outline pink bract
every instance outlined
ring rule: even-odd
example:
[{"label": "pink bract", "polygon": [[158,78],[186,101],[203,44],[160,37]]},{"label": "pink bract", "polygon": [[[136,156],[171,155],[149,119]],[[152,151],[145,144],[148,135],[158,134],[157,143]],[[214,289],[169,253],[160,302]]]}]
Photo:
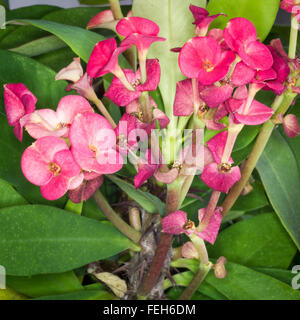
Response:
[{"label": "pink bract", "polygon": [[77,163],[75,162],[66,142],[56,137],[46,137],[39,139],[31,146],[24,151],[21,162],[22,171],[26,178],[32,183],[41,187],[41,192],[44,197],[49,200],[55,200],[61,197],[69,190],[78,187],[83,180],[83,175]]},{"label": "pink bract", "polygon": [[244,18],[235,18],[230,20],[226,27],[224,31],[224,38],[226,42],[230,49],[238,53],[241,58],[245,64],[254,69],[265,70],[270,69],[273,63],[273,59],[268,47],[258,41],[257,40],[257,35],[255,27],[250,21]]},{"label": "pink bract", "polygon": [[69,137],[71,144],[71,150],[75,160],[80,165],[82,169],[89,172],[93,172],[101,174],[109,174],[117,172],[122,168],[123,160],[120,154],[116,150],[116,135],[109,122],[101,115],[95,113],[85,112],[87,113],[77,115],[74,120],[69,133]]},{"label": "pink bract", "polygon": [[[220,208],[216,208],[213,215],[210,220],[208,226],[207,226],[201,231],[196,232],[197,235],[204,240],[207,241],[212,244],[215,242],[218,234],[222,219],[222,216],[220,212]],[[206,212],[206,208],[201,208],[203,209],[199,209],[198,213],[199,225],[197,228],[197,230],[201,229],[201,222]]]},{"label": "pink bract", "polygon": [[62,98],[59,103],[56,112],[51,109],[44,109],[38,110],[22,118],[21,123],[26,129],[31,136],[36,139],[47,136],[51,136],[66,137],[68,136],[69,129],[76,115],[81,113],[88,112],[93,112],[93,108],[92,108],[87,100],[80,96],[70,95]]},{"label": "pink bract", "polygon": [[179,67],[184,75],[189,78],[198,78],[200,84],[205,85],[210,85],[224,78],[227,74],[232,63],[235,59],[235,54],[230,51],[222,51],[222,50],[219,44],[214,38],[208,37],[196,37],[189,40],[182,48],[179,55]]},{"label": "pink bract", "polygon": [[291,114],[287,114],[283,119],[283,124],[284,130],[288,137],[293,138],[299,135],[300,133],[298,118],[295,115]]},{"label": "pink bract", "polygon": [[193,228],[185,228],[186,223],[188,222],[187,215],[185,212],[178,210],[166,216],[162,219],[162,231],[166,233],[177,235],[184,233],[189,234],[193,233],[194,232]]},{"label": "pink bract", "polygon": [[114,21],[114,17],[113,14],[111,10],[104,10],[99,13],[90,20],[87,25],[87,29],[91,29],[99,27],[102,24]]},{"label": "pink bract", "polygon": [[141,84],[141,74],[139,69],[135,74],[131,69],[125,69],[123,70],[128,82],[135,88],[135,91],[131,91],[125,88],[122,82],[116,77],[114,77],[112,82],[105,94],[105,96],[112,100],[116,105],[121,106],[125,106],[129,104],[136,99],[140,97],[143,91],[151,91],[156,90],[160,80],[160,67],[158,59],[152,59],[146,61],[147,79],[144,84]]},{"label": "pink bract", "polygon": [[36,106],[37,99],[27,88],[24,84],[20,83],[14,84],[8,84],[4,85],[4,100],[5,108],[9,125],[14,127],[14,133],[19,141],[22,141],[23,133],[23,127],[20,121],[23,116],[31,114],[35,110]]},{"label": "pink bract", "polygon": [[127,17],[120,20],[116,28],[118,33],[125,37],[135,33],[137,34],[151,36],[157,36],[159,32],[159,28],[157,24],[150,20],[145,18],[137,17]]},{"label": "pink bract", "polygon": [[87,67],[87,72],[89,76],[93,78],[97,78],[102,76],[108,73],[112,73],[118,75],[121,71],[120,67],[118,63],[118,56],[123,52],[129,48],[124,46],[117,48],[117,44],[115,38],[109,39],[98,42],[95,47],[90,57]]}]

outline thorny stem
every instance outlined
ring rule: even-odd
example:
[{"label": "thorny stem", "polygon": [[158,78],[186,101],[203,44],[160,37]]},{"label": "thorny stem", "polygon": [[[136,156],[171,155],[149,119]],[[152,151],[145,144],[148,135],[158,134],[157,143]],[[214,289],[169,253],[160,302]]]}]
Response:
[{"label": "thorny stem", "polygon": [[213,265],[211,262],[209,262],[205,264],[200,264],[199,269],[190,283],[188,287],[186,287],[186,288],[179,298],[179,300],[189,300],[193,295],[198,288],[206,277],[211,269]]},{"label": "thorny stem", "polygon": [[119,20],[123,18],[123,13],[122,15],[121,7],[119,1],[120,0],[109,0],[110,6],[115,20]]},{"label": "thorny stem", "polygon": [[136,207],[132,207],[130,208],[129,209],[129,218],[130,224],[135,230],[140,231],[141,231],[141,221],[140,212],[138,208]]},{"label": "thorny stem", "polygon": [[125,222],[111,207],[101,192],[98,190],[93,196],[96,203],[100,209],[108,219],[112,222],[115,227],[127,237],[131,240],[136,243],[138,243],[141,237],[141,233],[134,229]]},{"label": "thorny stem", "polygon": [[[144,278],[142,283],[138,291],[138,295],[141,297],[146,297],[150,292],[155,285],[161,273],[167,255],[170,249],[172,243],[173,237],[171,234],[161,233],[158,245],[153,260],[147,273]],[[173,183],[168,185],[168,189],[166,205],[166,215],[170,214],[178,209],[179,201],[179,193],[181,185],[180,181],[176,180]]]}]

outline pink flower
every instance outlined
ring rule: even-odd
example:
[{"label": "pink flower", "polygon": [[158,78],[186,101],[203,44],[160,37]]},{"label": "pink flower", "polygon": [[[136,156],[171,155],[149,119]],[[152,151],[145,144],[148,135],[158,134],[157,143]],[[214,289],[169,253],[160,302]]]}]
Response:
[{"label": "pink flower", "polygon": [[234,183],[240,179],[241,175],[240,170],[238,166],[232,167],[233,160],[230,157],[228,163],[222,163],[222,158],[225,148],[227,140],[228,135],[228,131],[223,131],[218,134],[208,141],[207,145],[213,156],[214,162],[210,163],[206,165],[202,173],[201,178],[205,184],[214,190],[222,192],[227,193]]},{"label": "pink flower", "polygon": [[153,42],[160,41],[165,41],[165,38],[158,37],[159,29],[158,25],[152,21],[144,18],[138,17],[127,17],[120,20],[116,27],[117,32],[121,35],[125,37],[120,46],[129,46],[134,45],[137,47],[138,53],[140,58],[145,59],[147,55],[149,48]]},{"label": "pink flower", "polygon": [[222,13],[210,16],[209,17],[209,12],[205,9],[194,5],[190,5],[189,8],[193,15],[195,20],[193,24],[197,25],[196,26],[195,30],[195,34],[200,37],[201,36],[205,36],[211,23],[218,17],[221,15],[226,16]]},{"label": "pink flower", "polygon": [[281,120],[283,120],[283,124],[284,130],[288,137],[293,138],[299,135],[300,133],[299,124],[298,120],[296,116],[292,114],[288,114]]},{"label": "pink flower", "polygon": [[297,17],[299,18],[296,20],[300,21],[299,12],[300,14],[300,4],[299,0],[282,0],[280,4],[280,7],[284,10],[290,13],[296,14],[294,15]]},{"label": "pink flower", "polygon": [[132,115],[128,113],[124,113],[117,126],[114,131],[115,131],[117,142],[117,149],[122,155],[126,155],[128,153],[128,149],[133,149],[138,145],[137,142],[136,130],[137,126],[137,119]]},{"label": "pink flower", "polygon": [[27,88],[24,84],[20,83],[14,84],[8,84],[4,85],[4,100],[5,108],[9,125],[14,127],[14,133],[18,140],[22,142],[23,132],[23,127],[20,122],[22,117],[31,113],[35,110],[37,99]]},{"label": "pink flower", "polygon": [[162,232],[177,235],[184,233],[188,235],[195,232],[195,227],[194,223],[190,220],[187,219],[187,215],[185,212],[178,210],[166,216],[162,219]]},{"label": "pink flower", "polygon": [[129,104],[136,99],[140,97],[143,91],[152,91],[156,90],[160,80],[160,67],[158,59],[151,59],[146,62],[147,77],[147,81],[143,84],[141,82],[141,72],[139,68],[135,74],[131,69],[123,69],[127,80],[136,91],[131,91],[124,87],[123,83],[116,77],[114,77],[112,82],[105,94],[105,96],[112,100],[116,105],[121,106],[125,106]]},{"label": "pink flower", "polygon": [[230,20],[226,27],[224,31],[224,38],[226,42],[230,49],[238,53],[241,58],[246,65],[253,69],[265,70],[270,69],[273,63],[273,59],[271,54],[267,47],[263,44],[257,41],[257,35],[255,27],[250,21],[244,18],[235,18]]},{"label": "pink flower", "polygon": [[26,130],[33,138],[38,139],[47,136],[68,137],[69,129],[76,115],[86,112],[93,112],[93,109],[90,105],[88,101],[84,98],[80,96],[73,95],[69,95],[62,98],[59,103],[56,112],[51,109],[44,109],[38,110],[30,114],[25,116],[21,119],[21,123],[26,129]]},{"label": "pink flower", "polygon": [[90,20],[87,25],[87,29],[90,29],[97,28],[106,23],[110,23],[114,21],[114,17],[112,11],[110,10],[104,10],[99,13]]},{"label": "pink flower", "polygon": [[227,110],[230,112],[232,120],[236,123],[242,123],[248,125],[258,125],[263,123],[270,119],[273,113],[273,109],[272,109],[257,101],[253,100],[251,104],[247,103],[248,99],[248,94],[247,89],[245,86],[237,89],[234,94],[233,98],[229,99],[226,103]]},{"label": "pink flower", "polygon": [[222,219],[222,214],[221,216],[220,209],[222,209],[218,207],[214,212],[214,213],[210,220],[208,225],[204,227],[201,223],[204,217],[206,212],[206,208],[199,209],[198,212],[199,226],[196,228],[197,230],[196,234],[201,238],[206,241],[207,241],[212,244],[214,244],[218,234]]},{"label": "pink flower", "polygon": [[66,91],[75,90],[82,96],[86,97],[87,99],[92,93],[93,95],[94,91],[92,85],[92,79],[86,72],[84,75],[83,70],[80,62],[80,58],[74,58],[72,63],[58,72],[55,79],[58,80],[66,80],[70,82],[72,82],[67,86]]},{"label": "pink flower", "polygon": [[200,95],[201,99],[211,108],[215,108],[230,98],[232,94],[233,90],[233,89],[230,85],[226,84],[225,85],[217,86],[213,86],[215,85],[208,86],[201,90]]},{"label": "pink flower", "polygon": [[176,93],[174,103],[174,115],[177,116],[187,116],[191,115],[194,111],[193,90],[192,85],[192,81],[191,79],[188,79],[177,82],[176,87]]},{"label": "pink flower", "polygon": [[70,200],[75,203],[79,203],[83,201],[87,201],[100,187],[102,184],[104,180],[103,175],[97,175],[99,176],[93,179],[87,180],[85,174],[85,179],[76,189],[68,191],[68,195]]},{"label": "pink flower", "polygon": [[95,113],[87,112],[82,114],[78,114],[75,118],[70,129],[69,136],[71,146],[71,150],[75,160],[80,165],[83,170],[100,174],[109,174],[117,172],[122,168],[123,160],[119,153],[116,150],[116,136],[112,127],[108,121],[102,116]]},{"label": "pink flower", "polygon": [[[140,104],[139,99],[136,99],[126,106],[126,112],[135,117],[136,121],[136,129],[142,129],[144,131],[136,130],[138,135],[139,133],[139,137],[141,141],[143,141],[148,138],[151,134],[151,130],[156,129],[156,121],[158,121],[158,123],[161,129],[162,129],[166,128],[170,121],[166,114],[159,109],[158,108],[154,100],[150,97],[149,98],[150,103],[150,107],[152,110],[152,120],[149,122],[144,122],[143,115],[142,113]],[[142,134],[143,131],[146,133],[146,135]]]},{"label": "pink flower", "polygon": [[241,86],[251,83],[254,78],[256,74],[256,71],[253,69],[249,67],[242,61],[236,65],[236,66],[231,77],[231,83],[235,86]]},{"label": "pink flower", "polygon": [[117,77],[123,77],[123,72],[118,63],[118,56],[123,52],[129,48],[124,46],[117,48],[117,44],[115,39],[107,39],[97,43],[90,57],[87,67],[87,72],[89,76],[93,78],[97,78],[102,76],[108,73],[112,73]]},{"label": "pink flower", "polygon": [[179,55],[179,67],[184,75],[189,78],[198,78],[200,84],[205,85],[210,85],[224,78],[227,74],[232,63],[235,59],[235,54],[230,51],[222,51],[222,50],[219,44],[214,38],[208,37],[197,37],[189,40],[182,48]]},{"label": "pink flower", "polygon": [[152,154],[149,148],[145,153],[144,158],[140,158],[140,160],[138,164],[138,172],[136,176],[134,178],[134,184],[136,188],[138,188],[156,172],[161,165],[161,163],[160,159],[155,159]]},{"label": "pink flower", "polygon": [[83,180],[83,175],[78,165],[74,160],[66,142],[56,137],[44,137],[39,139],[31,146],[24,151],[21,162],[22,171],[25,176],[31,183],[41,187],[41,194],[48,200],[55,200],[61,197],[69,190],[77,188]]}]

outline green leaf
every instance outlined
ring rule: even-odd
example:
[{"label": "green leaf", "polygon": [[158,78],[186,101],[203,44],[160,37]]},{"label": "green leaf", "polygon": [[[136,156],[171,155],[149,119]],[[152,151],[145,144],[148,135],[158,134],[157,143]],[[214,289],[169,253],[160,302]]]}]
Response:
[{"label": "green leaf", "polygon": [[55,273],[65,272],[97,260],[104,259],[114,255],[130,247],[132,243],[109,223],[101,222],[77,215],[54,207],[37,205],[28,205],[1,209],[0,212],[0,264],[4,266],[8,275],[26,276],[38,274]]},{"label": "green leaf", "polygon": [[212,272],[206,277],[206,282],[215,287],[218,291],[229,299],[234,300],[300,300],[300,291],[294,290],[291,286],[263,273],[255,271],[244,266],[230,262],[226,263],[227,276],[223,279],[217,279]]},{"label": "green leaf", "polygon": [[254,268],[254,270],[258,271],[265,274],[269,275],[289,285],[291,285],[292,280],[295,276],[296,275],[292,273],[291,270],[287,270],[271,268]]},{"label": "green leaf", "polygon": [[252,267],[269,267],[286,269],[290,264],[297,250],[294,244],[280,223],[275,214],[271,213],[267,213],[258,215],[249,219],[236,223],[222,231],[219,235],[214,245],[208,247],[210,257],[217,258],[221,256],[225,256],[230,261]]},{"label": "green leaf", "polygon": [[4,208],[18,205],[22,205],[27,204],[27,202],[9,183],[4,180],[0,179],[0,192],[1,196],[0,201],[0,208]]},{"label": "green leaf", "polygon": [[135,201],[148,212],[151,213],[159,213],[160,215],[164,215],[165,209],[165,205],[160,199],[153,195],[147,192],[144,192],[140,190],[135,188],[134,186],[123,180],[115,176],[111,175],[107,175],[107,177],[122,189],[127,195]]},{"label": "green leaf", "polygon": [[20,22],[26,23],[49,32],[55,35],[67,44],[83,61],[88,62],[89,58],[96,43],[105,39],[104,37],[99,34],[75,26],[71,26],[45,20],[35,20],[23,19],[17,21]]},{"label": "green leaf", "polygon": [[176,83],[184,78],[178,66],[178,54],[169,51],[171,48],[183,46],[185,42],[194,36],[194,32],[193,17],[189,9],[189,5],[192,3],[199,6],[204,6],[206,1],[201,0],[193,1],[181,0],[163,1],[163,2],[155,0],[134,0],[132,8],[134,16],[138,16],[150,19],[157,23],[160,29],[159,36],[166,38],[166,42],[159,42],[152,45],[149,53],[149,57],[159,59],[161,68],[161,80],[159,86],[164,103],[167,116],[172,115],[173,109],[173,105],[176,89]]},{"label": "green leaf", "polygon": [[83,290],[75,292],[74,292],[61,295],[47,296],[37,298],[34,300],[116,300],[116,297],[110,293],[104,290]]},{"label": "green leaf", "polygon": [[55,295],[62,294],[83,289],[83,287],[78,279],[73,272],[67,272],[59,274],[35,275],[36,276],[27,277],[7,276],[6,280],[7,286],[17,291],[18,292],[30,297],[38,297],[48,295]]},{"label": "green leaf", "polygon": [[259,132],[260,130],[260,126],[244,126],[243,130],[239,134],[233,150],[235,152],[245,148],[253,141]]},{"label": "green leaf", "polygon": [[35,60],[41,63],[50,68],[56,72],[60,71],[61,69],[65,67],[70,63],[71,63],[73,59],[77,55],[68,47],[60,49],[54,51],[43,54],[36,57],[35,56]]},{"label": "green leaf", "polygon": [[268,197],[273,207],[279,218],[295,243],[300,249],[300,221],[299,217],[300,199],[300,177],[296,159],[293,152],[286,141],[276,129],[272,135],[257,165],[257,168],[260,175]]},{"label": "green leaf", "polygon": [[27,43],[22,45],[18,47],[9,49],[11,51],[16,52],[29,57],[33,57],[49,52],[66,47],[66,43],[54,36],[47,36]]},{"label": "green leaf", "polygon": [[276,18],[279,7],[280,0],[263,0],[265,1],[257,0],[210,0],[207,9],[211,14],[224,13],[229,17],[220,17],[213,23],[212,27],[216,28],[224,28],[229,19],[237,17],[243,17],[249,19],[255,26],[257,30],[258,36],[262,41],[266,38],[272,27]]},{"label": "green leaf", "polygon": [[232,210],[239,211],[250,211],[259,209],[264,207],[268,205],[269,203],[266,197],[264,189],[261,183],[257,181],[252,185],[253,189],[249,194],[245,195],[246,196],[241,195],[236,202],[233,207]]}]

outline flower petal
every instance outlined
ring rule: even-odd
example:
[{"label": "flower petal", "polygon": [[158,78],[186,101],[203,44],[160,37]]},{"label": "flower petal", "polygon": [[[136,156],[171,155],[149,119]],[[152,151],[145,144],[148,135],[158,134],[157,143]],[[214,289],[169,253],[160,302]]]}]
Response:
[{"label": "flower petal", "polygon": [[187,221],[187,215],[185,212],[181,211],[178,210],[166,216],[162,219],[162,232],[176,235],[186,232],[183,228],[184,225]]}]

